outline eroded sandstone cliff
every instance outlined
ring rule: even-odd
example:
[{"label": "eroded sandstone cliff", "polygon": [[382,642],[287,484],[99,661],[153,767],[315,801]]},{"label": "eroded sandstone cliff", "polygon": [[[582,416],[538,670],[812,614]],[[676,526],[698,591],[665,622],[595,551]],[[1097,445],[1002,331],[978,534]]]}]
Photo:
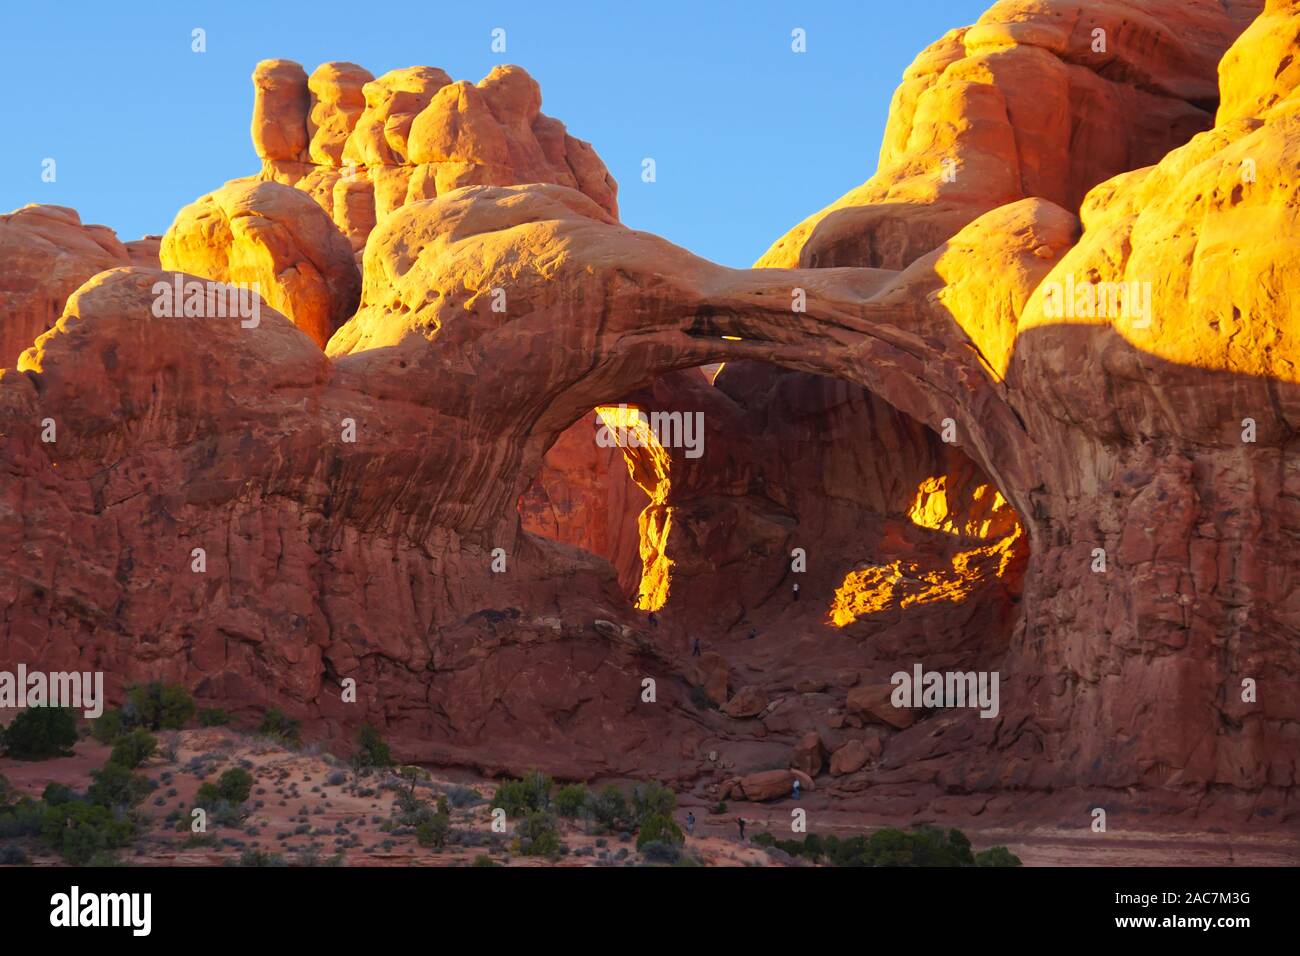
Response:
[{"label": "eroded sandstone cliff", "polygon": [[[617,221],[612,186],[537,110],[535,87],[512,69],[454,85],[439,70],[413,68],[373,80],[351,64],[329,64],[311,78],[280,60],[258,66],[254,133],[266,178],[293,183],[329,213],[309,229],[285,229],[285,252],[262,272],[269,295],[261,323],[160,318],[152,310],[155,283],[173,276],[150,268],[117,268],[88,280],[69,298],[58,323],[0,375],[0,660],[102,668],[115,691],[135,678],[183,680],[202,697],[245,711],[274,703],[335,740],[364,720],[382,726],[408,758],[560,775],[653,774],[716,792],[760,796],[785,790],[794,767],[821,793],[905,814],[1038,812],[1076,819],[1094,805],[1272,821],[1292,818],[1299,737],[1295,277],[1297,3],[1006,0],[917,59],[895,98],[880,173],[783,240],[759,264],[729,270]],[[714,459],[672,450],[655,467],[672,480],[655,521],[671,594],[656,627],[633,609],[630,517],[661,479],[635,480],[611,451],[582,440],[597,406],[634,402],[660,410],[704,411]],[[900,713],[886,702],[889,674],[921,660],[1002,675],[1000,711]],[[164,259],[200,278],[234,278],[218,264],[277,244],[222,235],[182,261],[166,259],[190,235],[183,216],[163,242]],[[786,599],[788,548],[808,538],[814,567],[799,607]],[[285,264],[337,262],[341,280],[293,287]],[[270,220],[280,189],[247,187],[248,214]],[[356,311],[340,242],[364,250]],[[358,703],[344,704],[340,680],[354,678]],[[698,367],[725,362],[715,384]]]}]

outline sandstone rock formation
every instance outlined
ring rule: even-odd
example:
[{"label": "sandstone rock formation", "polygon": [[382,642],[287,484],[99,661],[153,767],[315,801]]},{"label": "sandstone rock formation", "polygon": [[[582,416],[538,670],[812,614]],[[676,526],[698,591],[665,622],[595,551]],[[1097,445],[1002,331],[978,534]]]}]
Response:
[{"label": "sandstone rock formation", "polygon": [[112,230],[104,226],[83,225],[76,211],[61,206],[30,205],[0,217],[0,292],[0,368],[14,366],[18,355],[57,320],[69,295],[95,273],[143,259],[148,262],[148,240],[122,244]]},{"label": "sandstone rock formation", "polygon": [[901,268],[943,242],[981,214],[1024,197],[1040,197],[1074,210],[1091,187],[1119,173],[1152,163],[1212,123],[1216,97],[1214,64],[1260,9],[1261,0],[998,0],[972,27],[952,30],[917,56],[894,96],[875,176],[789,231],[755,264],[761,267],[862,265]]},{"label": "sandstone rock formation", "polygon": [[[345,64],[312,81],[283,65],[265,69],[257,115],[269,177],[305,183],[315,156],[338,157],[365,159],[377,222],[364,245],[361,304],[321,349],[270,306],[256,330],[222,319],[180,322],[153,316],[151,286],[171,274],[131,267],[98,275],[70,298],[58,323],[0,377],[0,659],[104,666],[114,689],[143,676],[182,680],[211,702],[246,712],[273,702],[335,739],[365,720],[384,728],[404,757],[502,770],[543,766],[559,776],[653,775],[748,800],[780,799],[803,770],[777,769],[815,732],[832,758],[821,793],[889,808],[1019,814],[1103,803],[1164,814],[1221,812],[1274,824],[1295,815],[1300,609],[1295,589],[1297,386],[1292,328],[1297,292],[1297,3],[1273,0],[1222,59],[1217,119],[1212,65],[1259,4],[1154,1],[1090,4],[1018,0],[930,49],[908,75],[895,102],[880,179],[768,258],[804,268],[725,269],[617,221],[611,203],[574,183],[492,184],[498,168],[534,164],[525,128],[555,169],[531,86],[509,69],[472,88],[417,69],[366,82]],[[531,499],[551,451],[596,408],[634,397],[671,412],[686,398],[781,462],[759,467],[725,430],[705,434],[723,452],[714,471],[673,449],[654,465],[671,481],[656,542],[676,570],[660,628],[632,609],[626,584],[627,512],[606,516],[602,531],[616,565],[590,552],[576,528],[547,541]],[[820,600],[815,623],[769,593],[789,541],[772,528],[821,528],[836,562],[851,552],[834,520],[862,520],[890,571],[833,564],[816,573],[889,591],[838,630]],[[1000,673],[999,714],[893,709],[888,677],[915,662]],[[760,433],[798,438],[795,397],[817,425],[872,420],[858,445],[891,453],[897,473],[809,440],[792,450]],[[705,585],[731,613],[696,659],[674,607],[706,608]],[[703,585],[709,567],[737,567],[748,528],[765,530],[753,569]],[[971,583],[958,600],[913,601],[947,571]],[[715,711],[733,693],[772,701],[740,722]],[[951,148],[960,162],[954,192],[932,163]],[[672,374],[724,361],[715,386]],[[488,183],[439,189],[462,165]],[[1112,146],[1099,139],[1102,121],[1131,120]],[[1092,25],[1107,30],[1105,60],[1092,60]],[[358,680],[358,705],[340,701],[342,678]],[[845,502],[814,503],[843,481]],[[39,438],[47,418],[59,423],[57,443]],[[819,467],[843,479],[808,487]]]},{"label": "sandstone rock formation", "polygon": [[820,734],[815,730],[803,736],[795,746],[791,759],[792,768],[806,774],[809,778],[814,778],[821,772],[825,755],[824,747]]},{"label": "sandstone rock formation", "polygon": [[323,211],[302,192],[275,183],[238,181],[229,183],[181,210],[161,241],[160,255],[162,267],[225,283],[254,284],[267,303],[288,317],[323,349],[334,331],[355,312],[360,293],[360,278],[349,244]]},{"label": "sandstone rock formation", "polygon": [[559,184],[580,190],[617,217],[617,185],[589,144],[568,134],[563,123],[540,112],[541,94],[538,85],[520,66],[497,66],[480,83],[454,82],[442,69],[420,66],[393,70],[377,79],[357,64],[342,62],[323,63],[308,77],[302,67],[286,59],[260,62],[254,72],[255,102],[251,137],[264,166],[258,178],[294,186],[312,196],[359,251],[373,227],[405,203],[429,199],[466,185],[505,185],[534,182]]}]

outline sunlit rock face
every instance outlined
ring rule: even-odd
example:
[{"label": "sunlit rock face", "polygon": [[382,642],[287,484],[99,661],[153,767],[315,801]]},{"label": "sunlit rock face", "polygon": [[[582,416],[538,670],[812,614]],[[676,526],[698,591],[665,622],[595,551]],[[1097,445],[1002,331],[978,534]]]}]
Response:
[{"label": "sunlit rock face", "polygon": [[761,267],[862,265],[899,268],[946,240],[982,213],[1026,197],[1040,197],[1074,210],[1091,187],[1122,172],[1157,162],[1169,150],[1213,125],[1217,94],[1214,77],[1217,60],[1264,5],[1259,0],[999,0],[970,27],[953,30],[918,55],[895,92],[874,177],[782,235],[756,264]]},{"label": "sunlit rock face", "polygon": [[103,270],[129,264],[158,265],[156,240],[120,241],[114,231],[104,226],[83,224],[75,210],[60,206],[30,205],[0,218],[0,368],[15,366],[19,354],[58,319],[69,295],[90,277]]},{"label": "sunlit rock face", "polygon": [[[917,600],[987,603],[989,639],[1004,643],[1023,568],[1024,540],[1012,508],[961,450],[857,385],[752,362],[728,362],[716,377],[691,368],[658,377],[652,387],[624,396],[623,405],[598,408],[596,421],[636,423],[641,437],[630,436],[619,458],[601,445],[602,430],[584,418],[560,436],[520,506],[525,530],[581,547],[614,563],[622,587],[641,610],[667,610],[667,621],[690,621],[696,629],[747,631],[788,605],[793,582],[799,581],[808,615],[842,626],[864,617],[878,623]],[[879,569],[889,581],[873,601],[852,603],[864,568]],[[911,583],[925,573],[939,578],[928,595],[912,595]],[[1007,540],[989,553],[992,562],[975,562],[975,548]],[[971,546],[971,553],[950,551],[957,538]],[[937,562],[934,571],[920,571],[917,561]]]},{"label": "sunlit rock face", "polygon": [[[102,665],[113,687],[148,676],[184,681],[208,700],[248,712],[273,702],[334,738],[365,720],[385,728],[404,757],[570,775],[639,774],[719,788],[789,760],[812,731],[829,746],[833,779],[818,792],[911,812],[973,802],[980,813],[1059,812],[1062,796],[1150,810],[1282,820],[1294,811],[1298,650],[1294,317],[1298,314],[1296,4],[1275,1],[1223,57],[1216,114],[1213,62],[1248,18],[1248,4],[1151,3],[1096,6],[1137,12],[1109,29],[1110,65],[1079,67],[1082,19],[1060,38],[1036,24],[1076,4],[998,4],[999,26],[927,53],[958,68],[932,75],[936,91],[968,68],[997,72],[1000,55],[1089,74],[1205,115],[1186,142],[1126,142],[1126,158],[1061,170],[1056,111],[1013,108],[1012,147],[990,169],[1015,161],[1021,185],[987,192],[997,208],[867,197],[865,226],[846,216],[828,250],[876,249],[878,214],[898,238],[887,258],[799,257],[802,268],[726,269],[617,221],[608,203],[568,184],[471,185],[392,205],[365,240],[361,304],[321,347],[268,304],[260,325],[160,318],[151,311],[160,271],[122,268],[93,278],[69,299],[60,321],[0,377],[0,660]],[[521,509],[567,432],[618,402],[671,410],[687,394],[710,415],[699,460],[673,445],[624,471],[647,498],[666,485],[665,520],[636,527],[643,575],[647,532],[669,564],[661,624],[652,627],[621,580],[631,562],[627,510],[604,519],[612,562]],[[261,141],[275,164],[333,156],[347,123],[383,175],[410,159],[412,141],[461,143],[482,116],[473,94],[418,71],[393,79],[356,113],[356,75],[340,68],[324,98],[346,116],[312,110],[292,70],[277,70],[258,115],[314,114],[315,131],[268,119]],[[999,672],[999,713],[884,710],[881,686],[916,661]],[[1056,103],[1015,71],[1005,83],[972,82],[950,105],[953,130],[982,131],[989,90]],[[895,448],[895,462],[822,441],[859,415],[875,421],[867,447]],[[809,528],[807,589],[794,610],[778,565]],[[708,392],[661,393],[675,372],[728,362]],[[850,523],[877,508],[863,560],[892,567],[885,575],[849,562]],[[527,86],[503,82],[501,127],[533,114]],[[704,633],[704,654],[689,655],[699,627],[692,615],[721,607],[738,619]],[[1069,109],[1108,109],[1109,93],[1080,78]],[[417,122],[444,89],[457,123]],[[983,583],[960,601],[942,583],[970,572]],[[342,678],[357,679],[362,705],[341,704]],[[657,680],[657,706],[640,702],[644,678]]]},{"label": "sunlit rock face", "polygon": [[256,288],[269,305],[290,319],[323,349],[331,336],[356,310],[360,294],[361,277],[348,242],[321,209],[301,192],[272,182],[234,182],[228,184],[181,210],[161,240],[160,257],[162,268],[189,273],[223,283],[234,283]]},{"label": "sunlit rock face", "polygon": [[589,144],[570,135],[562,122],[539,112],[542,100],[538,84],[520,66],[499,65],[477,84],[454,80],[442,70],[424,65],[394,70],[376,78],[359,65],[345,62],[322,63],[310,76],[293,60],[264,60],[254,71],[255,102],[251,136],[263,166],[259,178],[291,185],[311,195],[358,251],[375,225],[405,203],[431,199],[462,186],[554,183],[579,190],[617,217],[617,184]]}]

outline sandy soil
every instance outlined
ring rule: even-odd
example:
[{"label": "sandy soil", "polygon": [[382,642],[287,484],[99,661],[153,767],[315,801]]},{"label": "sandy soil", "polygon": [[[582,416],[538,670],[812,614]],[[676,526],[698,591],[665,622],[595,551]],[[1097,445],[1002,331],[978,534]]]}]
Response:
[{"label": "sandy soil", "polygon": [[[492,833],[489,801],[496,784],[463,773],[434,771],[414,788],[417,796],[432,803],[440,793],[456,794],[467,804],[451,809],[451,823],[458,842],[440,850],[420,846],[412,829],[390,830],[400,791],[410,787],[391,770],[359,775],[334,756],[309,748],[299,751],[223,728],[158,733],[159,752],[138,770],[158,785],[137,809],[147,825],[131,847],[120,853],[124,863],[195,866],[236,864],[247,850],[279,855],[288,864],[323,864],[337,855],[343,865],[402,866],[467,866],[480,854],[508,866],[636,865],[642,861],[631,838],[587,832],[585,826],[564,824],[562,835],[569,852],[555,862],[523,856],[513,849],[512,835]],[[1222,833],[1151,833],[1097,834],[1040,828],[1025,831],[964,827],[976,850],[1004,843],[1028,865],[1294,865],[1300,858],[1300,840],[1293,835],[1230,836]],[[789,807],[780,801],[766,805],[732,802],[724,815],[715,815],[696,797],[681,795],[677,817],[684,829],[687,811],[696,814],[695,834],[687,840],[687,854],[705,866],[803,865],[738,839],[737,817],[745,818],[749,837],[764,830],[789,838]],[[31,763],[0,759],[0,771],[15,790],[36,797],[53,781],[82,791],[109,756],[109,748],[86,738],[78,743],[73,756]],[[179,814],[187,821],[199,786],[235,766],[245,767],[256,779],[243,825],[223,828],[210,819],[204,836],[178,827]],[[853,812],[819,812],[814,831],[848,836],[869,832],[873,827]],[[22,840],[22,845],[34,865],[58,865],[62,860],[33,840]]]}]

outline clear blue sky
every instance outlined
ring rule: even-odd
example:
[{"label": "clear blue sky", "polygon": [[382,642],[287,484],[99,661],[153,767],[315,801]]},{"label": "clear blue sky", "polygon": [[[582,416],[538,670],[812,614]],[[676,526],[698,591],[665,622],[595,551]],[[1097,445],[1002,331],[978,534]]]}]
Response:
[{"label": "clear blue sky", "polygon": [[[0,130],[0,212],[35,201],[74,206],[85,221],[110,225],[124,240],[164,231],[180,207],[224,182],[259,168],[249,136],[253,65],[260,59],[285,56],[311,69],[326,60],[351,60],[377,74],[418,63],[439,66],[458,79],[480,80],[497,62],[519,63],[540,81],[544,112],[563,120],[574,135],[592,142],[619,182],[622,220],[727,265],[748,266],[787,228],[873,174],[891,95],[916,52],[951,28],[972,23],[993,0],[838,0],[831,2],[624,0],[497,2],[490,0],[424,0],[420,2],[137,2],[1,0],[0,7]],[[492,53],[489,34],[495,26],[507,30],[507,53]],[[796,26],[807,30],[807,53],[791,53],[790,33]],[[207,53],[191,53],[192,28],[207,30]],[[641,183],[641,160],[656,159],[658,182]],[[44,157],[57,159],[57,182],[40,181]]]}]

